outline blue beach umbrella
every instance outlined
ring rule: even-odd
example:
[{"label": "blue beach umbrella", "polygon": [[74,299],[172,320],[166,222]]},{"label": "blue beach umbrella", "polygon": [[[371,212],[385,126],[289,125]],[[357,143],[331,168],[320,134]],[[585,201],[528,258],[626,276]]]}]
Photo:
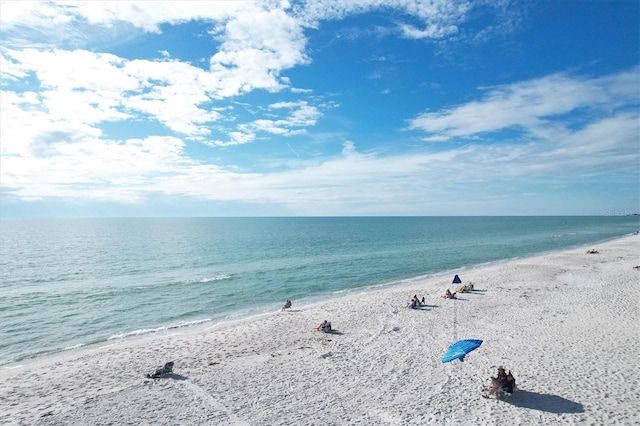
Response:
[{"label": "blue beach umbrella", "polygon": [[443,357],[442,362],[445,363],[452,361],[456,359],[460,359],[460,361],[464,361],[464,357],[470,352],[476,349],[482,344],[483,340],[473,339],[463,339],[465,340],[460,340],[454,343],[448,348]]},{"label": "blue beach umbrella", "polygon": [[462,283],[462,281],[457,274],[456,274],[453,279],[452,283],[454,284],[458,284]]}]

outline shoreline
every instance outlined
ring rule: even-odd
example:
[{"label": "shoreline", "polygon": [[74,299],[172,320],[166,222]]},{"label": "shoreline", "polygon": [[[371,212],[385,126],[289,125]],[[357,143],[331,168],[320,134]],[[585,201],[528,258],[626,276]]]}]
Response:
[{"label": "shoreline", "polygon": [[[456,301],[439,298],[446,288],[454,289],[449,275],[441,275],[300,306],[295,302],[288,312],[273,312],[198,331],[146,338],[89,350],[85,349],[10,369],[0,369],[0,424],[346,424],[537,424],[632,424],[640,422],[640,415],[634,405],[640,397],[640,373],[634,367],[640,346],[639,331],[640,271],[634,269],[639,263],[640,236],[632,235],[590,245],[600,253],[585,254],[585,246],[457,271],[463,282],[472,281],[477,292],[461,294]],[[513,370],[519,389],[509,402],[480,398],[480,389],[499,364]],[[448,345],[461,338],[484,339],[482,346],[467,356],[466,362],[441,363],[441,358]],[[174,375],[158,380],[145,379],[144,374],[170,360],[175,362]],[[425,296],[427,308],[411,310],[404,307],[412,295]],[[336,333],[328,335],[313,330],[324,318],[332,322]]]},{"label": "shoreline", "polygon": [[[166,325],[159,325],[152,331],[140,333],[144,330],[133,330],[114,335],[92,343],[78,342],[69,347],[48,350],[33,354],[25,355],[15,360],[0,363],[0,371],[13,369],[54,358],[63,357],[67,355],[71,356],[75,353],[121,344],[130,344],[139,340],[143,341],[157,337],[162,338],[179,334],[189,334],[201,332],[216,327],[227,324],[232,324],[268,315],[278,309],[280,305],[276,304],[264,304],[251,313],[232,312],[209,318],[195,318],[184,325],[179,323]],[[416,282],[447,277],[461,272],[508,263],[533,257],[539,256],[606,243],[638,234],[632,233],[612,238],[608,238],[591,243],[587,243],[520,256],[475,264],[463,265],[457,268],[433,272],[412,277],[402,278],[382,283],[368,284],[361,287],[352,288],[326,293],[311,295],[300,300],[304,308],[330,302],[352,294],[362,294],[411,284]]]},{"label": "shoreline", "polygon": [[[177,324],[159,325],[152,331],[140,334],[140,330],[134,330],[111,336],[97,342],[77,343],[70,347],[49,350],[25,356],[16,360],[0,363],[0,371],[13,369],[38,363],[46,363],[48,359],[54,359],[80,355],[84,352],[94,351],[106,347],[133,344],[157,338],[162,339],[168,337],[205,332],[210,329],[217,328],[258,319],[276,312],[279,304],[258,306],[254,312],[248,313],[233,312],[217,317],[202,319],[198,318],[188,321],[186,325]],[[604,239],[591,243],[587,243],[520,256],[475,264],[464,265],[457,268],[429,273],[382,283],[370,284],[359,287],[341,290],[330,293],[315,294],[301,299],[302,304],[297,303],[299,308],[304,309],[328,303],[353,295],[363,295],[373,292],[381,291],[429,280],[443,279],[458,273],[506,264],[533,257],[549,255],[564,251],[578,249],[611,242],[639,234],[637,232],[616,237]]]}]

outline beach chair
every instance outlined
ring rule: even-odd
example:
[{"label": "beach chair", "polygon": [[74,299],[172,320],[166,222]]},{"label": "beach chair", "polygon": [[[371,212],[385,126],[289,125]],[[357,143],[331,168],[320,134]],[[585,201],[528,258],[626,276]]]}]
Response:
[{"label": "beach chair", "polygon": [[161,367],[157,367],[155,371],[153,373],[149,373],[147,374],[147,378],[154,378],[152,379],[160,378],[166,375],[171,374],[172,374],[173,370],[174,363],[175,362],[171,361],[165,364],[165,365]]}]

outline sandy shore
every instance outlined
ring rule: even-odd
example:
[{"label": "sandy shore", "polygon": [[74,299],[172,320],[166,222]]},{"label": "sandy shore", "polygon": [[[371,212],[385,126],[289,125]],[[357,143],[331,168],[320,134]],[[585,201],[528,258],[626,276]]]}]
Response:
[{"label": "sandy shore", "polygon": [[[476,291],[459,295],[458,301],[439,298],[453,278],[447,276],[304,307],[293,302],[292,310],[196,333],[149,339],[71,354],[0,372],[0,423],[26,425],[161,425],[192,424],[273,425],[277,424],[332,425],[424,424],[455,425],[542,424],[623,425],[640,424],[639,314],[640,308],[640,269],[640,236],[631,236],[594,246],[600,253],[587,255],[585,247],[491,266],[457,271],[464,282],[473,281]],[[500,363],[513,371],[519,390],[508,400],[482,399],[480,389]],[[441,363],[442,355],[450,344],[461,338],[483,339],[483,345],[467,356],[466,362]],[[174,375],[158,380],[146,379],[143,374],[171,359],[175,362]],[[425,296],[427,307],[413,310],[404,307],[412,295]],[[313,330],[324,318],[331,321],[336,333],[327,334]]]}]

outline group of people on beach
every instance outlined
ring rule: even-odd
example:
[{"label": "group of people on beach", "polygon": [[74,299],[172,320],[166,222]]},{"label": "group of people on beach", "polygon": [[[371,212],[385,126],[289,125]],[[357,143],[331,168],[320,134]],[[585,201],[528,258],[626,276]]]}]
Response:
[{"label": "group of people on beach", "polygon": [[[489,397],[493,396],[497,397],[501,397],[505,395],[511,395],[515,389],[515,378],[510,371],[506,372],[503,366],[499,366],[496,377],[490,377],[491,382],[487,394],[482,396]],[[447,288],[445,292],[441,297],[447,299],[455,299],[457,293],[469,293],[474,291],[474,284],[470,281],[465,284],[460,285],[454,292]],[[414,309],[425,304],[425,298],[419,299],[417,295],[414,295],[409,303],[405,307]]]},{"label": "group of people on beach", "polygon": [[425,297],[422,297],[422,299],[419,299],[417,295],[414,295],[408,304],[404,307],[408,308],[415,309],[421,306],[425,305]]},{"label": "group of people on beach", "polygon": [[[316,330],[326,332],[331,332],[332,328],[331,324],[328,320],[324,320],[320,325],[316,327]],[[281,311],[285,311],[291,307],[292,303],[290,299],[286,299],[285,303],[282,306]]]},{"label": "group of people on beach", "polygon": [[462,285],[457,288],[455,292],[452,292],[447,288],[445,292],[441,297],[447,299],[457,299],[456,295],[459,293],[468,293],[473,291],[474,290],[474,286],[472,282],[471,281],[466,284]]},{"label": "group of people on beach", "polygon": [[487,393],[486,397],[491,396],[501,396],[505,394],[512,394],[515,389],[515,378],[512,374],[510,370],[506,373],[503,366],[498,367],[497,377],[491,377],[491,384]]},{"label": "group of people on beach", "polygon": [[[487,394],[482,396],[488,397],[493,396],[498,397],[506,394],[511,395],[515,389],[515,379],[510,370],[506,372],[503,366],[499,366],[496,377],[491,377],[491,382]],[[462,293],[471,292],[475,289],[473,284],[470,280],[467,284],[461,285],[455,292],[451,292],[448,288],[442,297],[449,299],[455,299],[457,293]],[[415,294],[405,307],[414,309],[425,305],[425,297],[420,298]],[[315,330],[329,333],[332,329],[332,324],[327,320],[325,320],[317,326]],[[284,311],[292,306],[291,300],[287,299],[280,310]]]}]

